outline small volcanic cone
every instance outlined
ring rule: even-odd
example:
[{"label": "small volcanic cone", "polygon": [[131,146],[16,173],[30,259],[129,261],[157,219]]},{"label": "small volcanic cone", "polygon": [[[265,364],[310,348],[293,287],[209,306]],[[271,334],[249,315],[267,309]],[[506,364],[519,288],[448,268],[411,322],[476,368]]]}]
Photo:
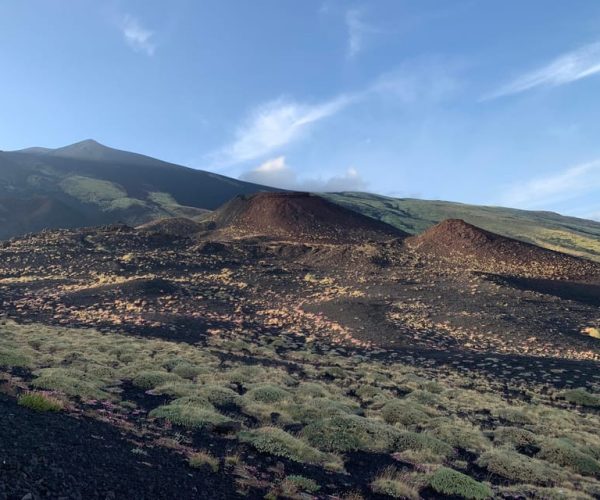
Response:
[{"label": "small volcanic cone", "polygon": [[139,231],[159,233],[177,237],[185,237],[190,236],[203,230],[205,227],[204,225],[191,219],[183,217],[175,217],[171,218],[163,218],[152,221],[137,227]]},{"label": "small volcanic cone", "polygon": [[405,233],[389,225],[337,205],[321,197],[307,193],[260,193],[248,196],[238,196],[215,211],[209,217],[215,224],[217,229],[236,237],[255,236],[262,236],[293,241],[332,243],[357,243],[369,240],[381,241],[406,236]]},{"label": "small volcanic cone", "polygon": [[453,261],[485,272],[515,274],[570,279],[600,279],[600,265],[589,261],[502,236],[471,225],[460,219],[447,219],[432,227],[420,235],[408,238],[404,241],[408,247],[418,252]]}]

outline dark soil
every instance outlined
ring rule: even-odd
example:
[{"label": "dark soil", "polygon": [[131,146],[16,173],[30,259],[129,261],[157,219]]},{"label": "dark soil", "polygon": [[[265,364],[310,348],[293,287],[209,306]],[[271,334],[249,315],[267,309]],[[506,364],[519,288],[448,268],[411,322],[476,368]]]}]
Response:
[{"label": "dark soil", "polygon": [[17,405],[13,400],[0,395],[0,498],[5,499],[39,498],[60,499],[119,499],[124,498],[147,499],[169,499],[215,498],[230,499],[239,497],[230,478],[222,474],[213,474],[201,469],[190,469],[182,457],[162,448],[144,448],[142,453],[135,453],[136,445],[132,443],[114,427],[86,418],[75,418],[61,414],[37,413]]},{"label": "dark soil", "polygon": [[383,240],[406,235],[401,231],[387,224],[342,207],[317,196],[306,193],[260,193],[253,195],[236,197],[209,216],[214,221],[217,228],[230,230],[238,234],[261,234],[273,237],[282,237],[296,241],[342,242],[374,240]]},{"label": "dark soil", "polygon": [[529,278],[514,276],[504,276],[497,279],[508,285],[523,290],[528,290],[543,294],[554,296],[562,299],[600,307],[600,285],[588,283],[558,281],[554,280]]},{"label": "dark soil", "polygon": [[484,230],[458,219],[448,219],[432,227],[422,234],[405,239],[406,244],[417,251],[436,256],[467,261],[470,265],[501,268],[508,272],[522,272],[529,268],[550,277],[560,277],[572,279],[600,278],[600,265],[588,261],[509,238]]}]

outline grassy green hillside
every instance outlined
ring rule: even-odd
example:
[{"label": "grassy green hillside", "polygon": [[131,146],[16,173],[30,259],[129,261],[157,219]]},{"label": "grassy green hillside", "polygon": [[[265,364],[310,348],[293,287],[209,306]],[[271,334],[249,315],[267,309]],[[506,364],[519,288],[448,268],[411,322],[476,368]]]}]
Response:
[{"label": "grassy green hillside", "polygon": [[530,211],[498,207],[480,206],[448,202],[411,199],[398,199],[364,193],[348,193],[341,193],[324,195],[329,199],[343,206],[386,222],[412,234],[419,233],[442,220],[450,218],[457,218],[493,232],[548,248],[600,261],[600,223],[583,219],[563,216],[552,212]]}]

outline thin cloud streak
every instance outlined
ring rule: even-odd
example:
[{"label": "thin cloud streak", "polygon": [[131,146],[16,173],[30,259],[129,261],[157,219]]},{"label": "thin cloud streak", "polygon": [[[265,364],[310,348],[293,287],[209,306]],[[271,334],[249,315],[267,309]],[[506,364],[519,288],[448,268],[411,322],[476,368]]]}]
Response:
[{"label": "thin cloud streak", "polygon": [[503,202],[511,206],[517,206],[523,208],[542,208],[549,205],[579,198],[584,195],[600,190],[600,159],[591,162],[571,167],[559,172],[527,181],[513,186],[503,195]]},{"label": "thin cloud streak", "polygon": [[153,56],[157,46],[153,40],[154,36],[154,32],[145,28],[140,24],[139,20],[130,15],[124,15],[120,25],[123,37],[128,45],[136,52],[144,53],[149,56]]},{"label": "thin cloud streak", "polygon": [[304,135],[311,126],[324,119],[333,116],[347,107],[357,99],[358,95],[341,95],[328,101],[313,105],[305,104],[282,98],[271,101],[258,107],[237,131],[233,143],[220,153],[221,161],[226,164],[232,164],[255,159],[271,153],[275,150],[298,139]]},{"label": "thin cloud streak", "polygon": [[531,72],[525,74],[483,97],[482,100],[490,100],[517,94],[539,87],[555,87],[567,84],[600,73],[600,41],[582,47],[574,51],[562,55],[547,65]]},{"label": "thin cloud streak", "polygon": [[378,97],[389,100],[390,105],[410,106],[418,104],[435,104],[448,98],[460,88],[460,82],[451,74],[454,70],[431,63],[420,63],[406,66],[397,71],[383,75],[364,89],[350,93],[344,93],[322,102],[314,104],[303,103],[287,98],[279,98],[262,104],[255,108],[236,130],[231,144],[207,156],[213,168],[219,169],[240,163],[273,155],[284,147],[307,136],[311,129],[319,123],[344,111],[348,108],[367,99]]},{"label": "thin cloud streak", "polygon": [[374,30],[362,20],[362,12],[357,9],[351,9],[346,12],[345,19],[348,34],[347,51],[347,55],[348,59],[352,59],[358,55],[363,49],[365,35]]}]

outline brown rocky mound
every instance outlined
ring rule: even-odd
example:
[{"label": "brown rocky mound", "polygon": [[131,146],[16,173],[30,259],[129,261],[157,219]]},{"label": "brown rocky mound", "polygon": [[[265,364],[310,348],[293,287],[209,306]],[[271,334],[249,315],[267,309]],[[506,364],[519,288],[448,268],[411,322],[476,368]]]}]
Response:
[{"label": "brown rocky mound", "polygon": [[154,232],[173,236],[182,237],[191,236],[203,230],[204,229],[204,225],[191,219],[183,217],[175,217],[171,218],[165,218],[152,221],[142,225],[137,228],[138,230],[148,232]]},{"label": "brown rocky mound", "polygon": [[515,274],[582,280],[600,280],[600,266],[596,263],[502,236],[471,225],[460,219],[446,219],[418,236],[413,236],[404,240],[407,246],[419,252],[451,260],[485,272]]},{"label": "brown rocky mound", "polygon": [[238,196],[215,211],[209,217],[215,224],[217,229],[236,237],[263,235],[268,237],[295,241],[333,243],[356,243],[372,240],[380,241],[406,236],[405,233],[389,225],[339,206],[319,196],[306,193],[260,193],[249,196]]}]

